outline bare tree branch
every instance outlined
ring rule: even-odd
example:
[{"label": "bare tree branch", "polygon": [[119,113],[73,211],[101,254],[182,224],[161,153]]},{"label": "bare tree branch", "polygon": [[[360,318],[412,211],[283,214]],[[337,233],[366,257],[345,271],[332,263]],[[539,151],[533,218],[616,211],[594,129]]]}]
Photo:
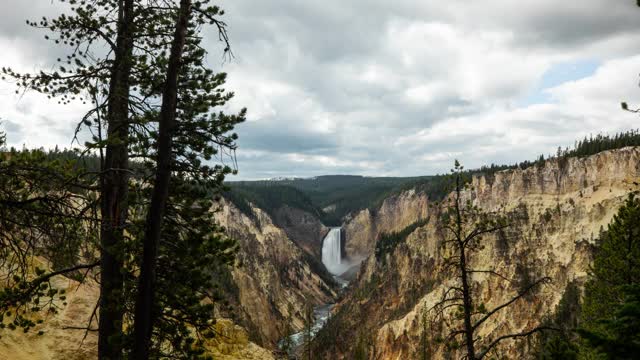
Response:
[{"label": "bare tree branch", "polygon": [[530,292],[534,288],[541,284],[550,282],[552,280],[548,277],[544,277],[531,284],[526,288],[518,293],[518,294],[508,301],[498,306],[492,310],[488,312],[485,316],[478,320],[472,327],[475,330],[483,323],[494,314],[500,310],[510,305]]},{"label": "bare tree branch", "polygon": [[512,282],[512,280],[492,270],[469,270],[466,272],[471,273],[487,273],[501,278],[509,282]]},{"label": "bare tree branch", "polygon": [[503,335],[499,337],[492,342],[482,351],[478,354],[477,359],[480,360],[492,349],[500,342],[507,339],[511,339],[521,337],[526,337],[538,332],[549,330],[560,331],[560,329],[551,327],[544,326],[540,326],[525,332]]}]

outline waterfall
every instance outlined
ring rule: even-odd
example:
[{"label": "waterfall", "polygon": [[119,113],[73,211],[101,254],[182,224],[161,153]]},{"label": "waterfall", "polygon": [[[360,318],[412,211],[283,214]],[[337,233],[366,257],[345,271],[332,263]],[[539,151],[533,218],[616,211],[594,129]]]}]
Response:
[{"label": "waterfall", "polygon": [[346,271],[348,267],[348,264],[342,263],[341,248],[341,228],[332,228],[323,240],[322,253],[322,261],[330,273],[335,275],[339,275]]},{"label": "waterfall", "polygon": [[[341,227],[331,228],[323,240],[322,249],[322,262],[333,277],[344,289],[349,282],[339,277],[344,273],[354,264],[347,259],[342,260],[341,247],[342,249]],[[325,326],[330,316],[332,308],[336,304],[326,304],[314,307],[314,322],[311,330],[312,338]],[[289,336],[289,340],[294,347],[289,348],[289,355],[293,355],[296,351],[302,345],[304,337],[304,332],[302,331]],[[286,338],[278,341],[278,347],[282,350]]]}]

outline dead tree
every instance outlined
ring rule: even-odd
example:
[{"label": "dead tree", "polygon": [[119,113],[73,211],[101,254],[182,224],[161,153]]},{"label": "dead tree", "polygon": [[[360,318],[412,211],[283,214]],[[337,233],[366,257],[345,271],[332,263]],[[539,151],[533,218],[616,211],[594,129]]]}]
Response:
[{"label": "dead tree", "polygon": [[522,288],[507,301],[490,309],[486,309],[484,304],[478,301],[472,287],[472,274],[481,273],[497,277],[505,281],[511,281],[508,277],[497,272],[493,269],[473,269],[469,264],[471,256],[483,248],[481,240],[484,236],[498,232],[510,226],[505,219],[497,214],[485,212],[472,204],[471,199],[463,200],[462,194],[463,186],[461,178],[463,168],[456,159],[453,171],[455,182],[455,189],[443,214],[441,221],[441,228],[446,234],[443,244],[446,255],[443,268],[454,273],[456,283],[445,290],[441,300],[428,310],[435,314],[436,320],[442,322],[450,330],[443,340],[446,346],[454,350],[461,349],[465,352],[465,360],[481,360],[505,340],[528,337],[533,334],[551,328],[540,326],[517,333],[497,334],[481,337],[478,334],[484,324],[495,315],[509,307],[544,284],[550,282],[551,278],[543,277],[531,282]]}]

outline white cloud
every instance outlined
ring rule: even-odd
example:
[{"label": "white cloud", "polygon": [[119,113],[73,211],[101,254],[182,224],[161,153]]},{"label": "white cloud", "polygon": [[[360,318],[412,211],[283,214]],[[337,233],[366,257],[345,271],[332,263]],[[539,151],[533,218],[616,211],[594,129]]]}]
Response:
[{"label": "white cloud", "polygon": [[[559,2],[555,0],[419,1],[404,0],[304,1],[275,1],[223,0],[236,60],[221,67],[217,38],[211,33],[210,66],[229,73],[227,88],[237,93],[229,109],[249,108],[248,122],[238,127],[240,176],[247,178],[282,176],[310,176],[331,173],[359,173],[367,175],[419,175],[448,171],[455,156],[469,167],[531,159],[542,153],[549,153],[589,133],[612,132],[638,127],[637,117],[619,110],[620,100],[632,101],[639,93],[636,76],[639,72],[637,19],[640,14],[633,1],[591,0],[587,2]],[[5,106],[0,116],[12,122],[8,140],[31,145],[69,144],[81,108],[74,106],[59,107],[33,94],[18,102],[7,85],[0,86],[0,98]],[[56,7],[33,5],[42,1],[26,0],[0,16],[0,45],[6,53],[2,61],[33,69],[52,51],[15,17],[36,17]],[[601,64],[593,75],[546,89],[550,103],[523,105],[522,99],[538,87],[545,72],[561,63],[575,63],[586,60]]]}]

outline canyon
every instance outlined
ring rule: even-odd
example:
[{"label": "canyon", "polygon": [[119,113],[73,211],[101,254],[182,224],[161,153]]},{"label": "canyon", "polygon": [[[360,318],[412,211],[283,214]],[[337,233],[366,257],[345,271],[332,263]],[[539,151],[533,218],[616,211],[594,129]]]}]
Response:
[{"label": "canyon", "polygon": [[[216,210],[216,218],[239,243],[236,264],[221,278],[230,306],[216,308],[216,329],[221,335],[208,342],[211,353],[221,359],[270,359],[284,356],[277,348],[281,339],[303,329],[305,306],[327,309],[328,320],[315,338],[316,354],[321,359],[353,359],[356,352],[364,353],[368,359],[416,359],[420,351],[425,311],[435,304],[454,280],[451,273],[444,269],[442,242],[446,236],[437,224],[443,209],[443,199],[434,199],[419,187],[407,187],[385,195],[381,201],[343,216],[341,228],[326,226],[318,213],[285,203],[271,209],[263,209],[250,202],[248,208],[224,198]],[[553,312],[569,283],[583,284],[591,261],[594,241],[640,178],[640,147],[627,147],[584,157],[554,158],[530,167],[473,175],[463,197],[484,210],[504,214],[511,224],[504,231],[484,237],[482,248],[471,257],[472,266],[506,274],[510,281],[479,273],[473,275],[472,285],[488,308],[509,300],[525,280],[548,276],[553,280],[534,294],[516,302],[508,311],[500,312],[483,326],[481,335],[527,330]],[[65,310],[43,325],[49,336],[9,333],[0,337],[0,357],[19,359],[82,359],[95,353],[95,334],[66,328],[89,319],[97,294],[97,287],[90,283],[81,285],[64,278],[70,296]],[[504,342],[497,351],[508,358],[526,358],[533,346],[525,341]],[[441,335],[437,328],[429,328],[431,359],[447,359],[444,347],[433,339]],[[405,234],[392,246],[381,248],[379,241],[384,234]],[[346,289],[332,275],[347,271],[350,282]]]},{"label": "canyon", "polygon": [[[482,209],[503,214],[509,219],[510,226],[502,232],[484,237],[482,250],[473,255],[470,265],[508,275],[509,281],[483,274],[473,274],[473,285],[488,308],[506,301],[517,292],[523,281],[548,276],[552,281],[534,294],[516,302],[509,311],[501,312],[483,326],[482,335],[522,331],[531,328],[553,313],[568,284],[573,282],[580,286],[585,280],[592,255],[594,240],[609,222],[630,191],[636,189],[640,173],[640,148],[628,147],[584,157],[554,158],[525,169],[511,169],[489,174],[475,174],[463,196]],[[454,280],[442,267],[442,243],[444,235],[438,228],[439,217],[443,210],[442,202],[433,200],[418,188],[410,188],[388,195],[379,205],[347,214],[343,219],[341,257],[346,260],[363,259],[361,268],[345,291],[341,295],[334,286],[330,295],[303,285],[298,295],[288,293],[295,308],[300,309],[304,295],[316,300],[313,305],[336,302],[326,326],[317,335],[318,354],[325,359],[351,359],[357,347],[364,347],[369,359],[404,359],[416,357],[420,348],[424,312],[440,299],[444,291]],[[332,230],[319,225],[310,227],[307,223],[304,231],[297,233],[306,239],[292,240],[304,252],[321,260],[322,238]],[[376,244],[382,235],[406,230],[411,230],[401,242],[385,254],[376,254]],[[526,341],[512,341],[503,343],[498,352],[512,358],[524,358],[532,349]],[[430,350],[434,359],[445,358],[444,347],[435,343]],[[303,327],[300,318],[296,315],[293,328],[299,330]],[[286,319],[285,312],[279,307],[277,319]],[[257,286],[252,286],[254,297],[259,291]],[[262,233],[267,235],[271,230],[267,226]],[[263,219],[270,226],[279,224]],[[334,245],[331,251],[334,257],[337,250]],[[275,295],[277,284],[271,283]],[[435,329],[429,336],[437,338]],[[291,255],[297,251],[286,250]]]}]

